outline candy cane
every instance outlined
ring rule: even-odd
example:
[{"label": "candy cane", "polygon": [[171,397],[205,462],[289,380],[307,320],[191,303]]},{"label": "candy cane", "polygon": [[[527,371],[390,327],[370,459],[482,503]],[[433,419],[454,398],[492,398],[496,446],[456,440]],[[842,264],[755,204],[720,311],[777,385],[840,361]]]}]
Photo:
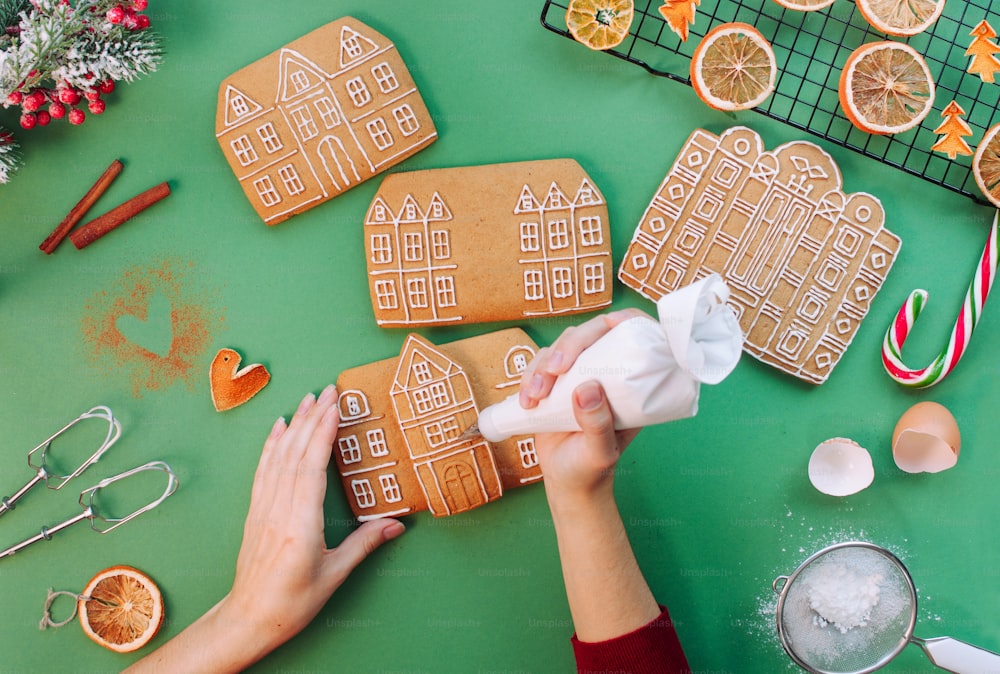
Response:
[{"label": "candy cane", "polygon": [[997,242],[999,210],[995,215],[987,242],[974,277],[970,285],[961,311],[952,330],[949,341],[943,352],[924,368],[916,370],[907,367],[901,360],[902,347],[912,327],[927,301],[928,293],[921,289],[912,291],[886,333],[882,348],[882,362],[889,376],[902,385],[915,388],[926,388],[940,382],[955,368],[968,346],[997,272],[998,256]]}]

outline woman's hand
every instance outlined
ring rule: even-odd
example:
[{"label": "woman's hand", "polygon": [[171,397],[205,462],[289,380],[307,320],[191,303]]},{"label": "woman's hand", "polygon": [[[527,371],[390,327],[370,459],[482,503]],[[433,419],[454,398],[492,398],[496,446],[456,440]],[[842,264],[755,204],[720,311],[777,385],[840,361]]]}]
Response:
[{"label": "woman's hand", "polygon": [[[595,380],[578,385],[573,394],[573,405],[577,420],[583,432],[537,434],[535,441],[547,491],[556,498],[575,495],[590,498],[595,492],[610,488],[613,478],[613,470],[625,448],[637,435],[638,429],[615,431],[612,413],[603,390]],[[522,376],[519,399],[523,408],[532,408],[548,395],[557,378],[570,370],[581,353],[619,324],[632,319],[650,317],[637,309],[627,309],[596,317],[578,326],[567,328],[550,347],[540,349]]]},{"label": "woman's hand", "polygon": [[254,479],[232,591],[188,628],[135,665],[129,671],[235,672],[253,664],[307,626],[354,568],[384,542],[403,534],[404,526],[394,519],[369,521],[348,535],[336,548],[327,548],[325,541],[323,505],[327,484],[327,469],[339,423],[336,388],[328,386],[317,399],[312,393],[303,399],[289,424],[279,418],[266,440]]}]

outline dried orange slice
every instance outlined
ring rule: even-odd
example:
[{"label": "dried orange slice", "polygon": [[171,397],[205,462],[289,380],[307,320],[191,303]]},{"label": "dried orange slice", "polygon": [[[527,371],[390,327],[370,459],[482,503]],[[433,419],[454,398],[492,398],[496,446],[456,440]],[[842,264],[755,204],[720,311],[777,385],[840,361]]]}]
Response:
[{"label": "dried orange slice", "polygon": [[1000,209],[1000,123],[988,129],[979,144],[973,159],[972,170],[977,184],[985,197]]},{"label": "dried orange slice", "polygon": [[697,95],[712,108],[729,111],[750,109],[762,103],[773,92],[777,70],[775,55],[770,43],[754,27],[744,23],[733,22],[719,25],[707,33],[696,48],[692,56],[690,73],[691,83]]},{"label": "dried orange slice", "polygon": [[566,21],[568,29],[575,40],[594,50],[605,50],[613,48],[622,42],[628,34],[634,15],[634,7],[633,0],[571,0],[567,8]]},{"label": "dried orange slice", "polygon": [[904,132],[918,125],[932,109],[935,89],[932,76],[924,59],[909,45],[891,41],[864,44],[849,56],[841,73],[839,88],[839,99],[847,118],[859,129],[871,134],[892,134]]},{"label": "dried orange slice", "polygon": [[780,5],[788,9],[799,11],[816,11],[827,7],[833,4],[835,0],[774,0]]},{"label": "dried orange slice", "polygon": [[913,36],[926,30],[938,19],[944,8],[945,0],[856,0],[857,7],[868,22],[876,29],[889,35],[898,36]]},{"label": "dried orange slice", "polygon": [[161,627],[164,616],[162,594],[150,577],[133,567],[121,565],[100,571],[87,585],[79,602],[79,617],[84,632],[97,643],[113,651],[125,653],[139,649],[151,640]]}]

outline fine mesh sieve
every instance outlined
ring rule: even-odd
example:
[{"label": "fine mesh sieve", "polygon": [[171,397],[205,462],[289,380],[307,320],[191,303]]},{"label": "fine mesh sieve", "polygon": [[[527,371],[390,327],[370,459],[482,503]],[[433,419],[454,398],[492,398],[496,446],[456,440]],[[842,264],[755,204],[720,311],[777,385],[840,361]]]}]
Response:
[{"label": "fine mesh sieve", "polygon": [[946,637],[924,640],[913,637],[917,611],[916,589],[903,563],[888,550],[866,542],[847,542],[829,546],[810,556],[791,575],[777,577],[772,586],[779,595],[776,613],[777,628],[784,650],[801,667],[816,674],[865,674],[886,665],[910,643],[917,643],[936,666],[963,674],[1000,673],[1000,655]]}]

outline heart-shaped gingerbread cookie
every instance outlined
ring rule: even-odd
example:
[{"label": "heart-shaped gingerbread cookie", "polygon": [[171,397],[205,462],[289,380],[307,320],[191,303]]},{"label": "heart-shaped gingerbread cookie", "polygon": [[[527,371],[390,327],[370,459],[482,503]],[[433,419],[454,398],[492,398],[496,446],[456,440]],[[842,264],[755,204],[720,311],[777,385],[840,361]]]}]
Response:
[{"label": "heart-shaped gingerbread cookie", "polygon": [[248,401],[267,385],[270,379],[269,371],[262,364],[252,364],[238,370],[242,358],[234,349],[224,348],[219,350],[212,362],[210,370],[210,383],[212,400],[216,410],[221,412],[241,405]]}]

